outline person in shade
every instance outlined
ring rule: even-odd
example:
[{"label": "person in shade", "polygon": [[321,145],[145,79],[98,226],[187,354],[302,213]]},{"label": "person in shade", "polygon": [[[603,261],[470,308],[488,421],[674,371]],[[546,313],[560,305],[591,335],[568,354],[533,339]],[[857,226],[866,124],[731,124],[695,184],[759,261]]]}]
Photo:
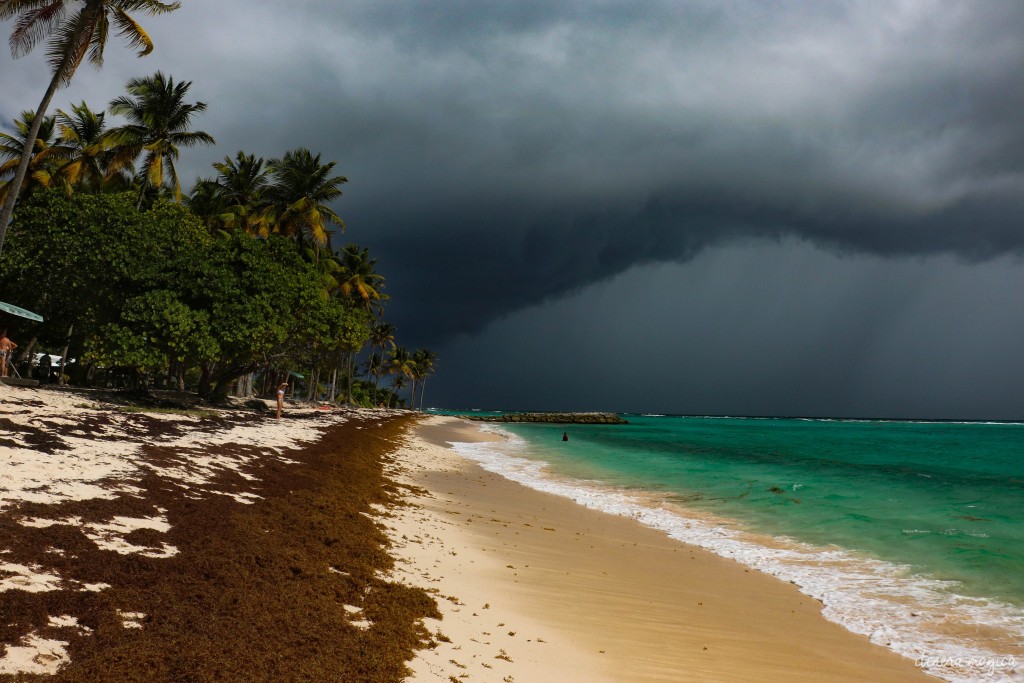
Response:
[{"label": "person in shade", "polygon": [[7,333],[5,329],[0,335],[0,376],[4,377],[8,377],[8,362],[13,351],[18,345],[7,337]]},{"label": "person in shade", "polygon": [[285,391],[285,389],[289,384],[286,382],[282,382],[278,385],[276,397],[277,401],[277,412],[276,416],[278,420],[280,419],[282,414]]},{"label": "person in shade", "polygon": [[562,442],[567,442],[569,439],[567,432],[563,432]]},{"label": "person in shade", "polygon": [[43,353],[39,361],[39,367],[40,381],[44,383],[49,383],[52,377],[52,359],[49,353]]}]

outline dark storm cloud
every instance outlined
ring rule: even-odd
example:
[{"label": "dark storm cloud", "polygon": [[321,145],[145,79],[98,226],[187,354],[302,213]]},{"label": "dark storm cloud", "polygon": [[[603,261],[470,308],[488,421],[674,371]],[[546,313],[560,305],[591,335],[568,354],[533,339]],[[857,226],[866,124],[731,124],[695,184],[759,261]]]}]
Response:
[{"label": "dark storm cloud", "polygon": [[[1020,251],[1024,241],[1020,223],[1024,153],[1024,91],[1018,82],[1024,66],[1024,6],[1014,2],[603,2],[189,2],[176,14],[144,20],[158,46],[154,56],[139,63],[112,42],[105,71],[84,70],[58,101],[109,102],[129,77],[160,68],[194,83],[193,94],[211,105],[200,125],[218,138],[217,149],[187,151],[179,167],[186,178],[209,173],[209,164],[242,148],[270,157],[301,144],[321,152],[352,180],[337,208],[349,224],[349,239],[371,246],[389,277],[393,318],[420,343],[437,343],[457,333],[476,331],[508,313],[582,289],[644,264],[687,261],[710,246],[757,238],[795,237],[834,250],[901,256],[947,253],[974,260]],[[33,104],[42,86],[20,70],[30,59],[3,62],[4,119]]]}]

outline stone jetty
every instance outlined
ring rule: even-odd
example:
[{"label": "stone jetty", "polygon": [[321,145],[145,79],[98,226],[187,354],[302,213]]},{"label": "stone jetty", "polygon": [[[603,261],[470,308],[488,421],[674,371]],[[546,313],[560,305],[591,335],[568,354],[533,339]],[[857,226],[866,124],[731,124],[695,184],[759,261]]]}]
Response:
[{"label": "stone jetty", "polygon": [[535,423],[582,424],[628,424],[628,421],[613,413],[593,413],[525,412],[527,413],[512,413],[496,416],[463,416],[467,419],[486,422],[520,423],[524,422]]}]

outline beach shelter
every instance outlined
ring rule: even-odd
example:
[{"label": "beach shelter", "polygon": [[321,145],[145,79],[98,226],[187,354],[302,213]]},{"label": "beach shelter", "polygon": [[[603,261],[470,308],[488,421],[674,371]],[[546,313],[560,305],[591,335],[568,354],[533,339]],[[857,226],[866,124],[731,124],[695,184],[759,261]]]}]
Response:
[{"label": "beach shelter", "polygon": [[17,316],[40,322],[44,321],[43,317],[37,314],[22,308],[0,301],[0,311],[6,312]]}]

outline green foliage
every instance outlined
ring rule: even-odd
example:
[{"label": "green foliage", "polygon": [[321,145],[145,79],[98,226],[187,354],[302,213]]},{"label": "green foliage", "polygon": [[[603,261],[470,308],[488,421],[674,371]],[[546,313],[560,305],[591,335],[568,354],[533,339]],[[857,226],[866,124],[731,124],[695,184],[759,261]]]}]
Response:
[{"label": "green foliage", "polygon": [[208,378],[221,394],[231,380],[262,365],[325,365],[338,349],[359,349],[369,340],[372,316],[346,299],[326,297],[318,270],[304,259],[295,242],[279,236],[259,239],[240,233],[214,238],[188,209],[162,200],[148,211],[136,211],[133,194],[68,196],[56,191],[30,197],[19,208],[8,249],[0,260],[0,284],[9,300],[41,313],[47,320],[39,326],[40,337],[58,344],[73,324],[75,345],[84,362],[107,368],[121,367],[144,373],[164,372],[172,362],[216,368]]}]

